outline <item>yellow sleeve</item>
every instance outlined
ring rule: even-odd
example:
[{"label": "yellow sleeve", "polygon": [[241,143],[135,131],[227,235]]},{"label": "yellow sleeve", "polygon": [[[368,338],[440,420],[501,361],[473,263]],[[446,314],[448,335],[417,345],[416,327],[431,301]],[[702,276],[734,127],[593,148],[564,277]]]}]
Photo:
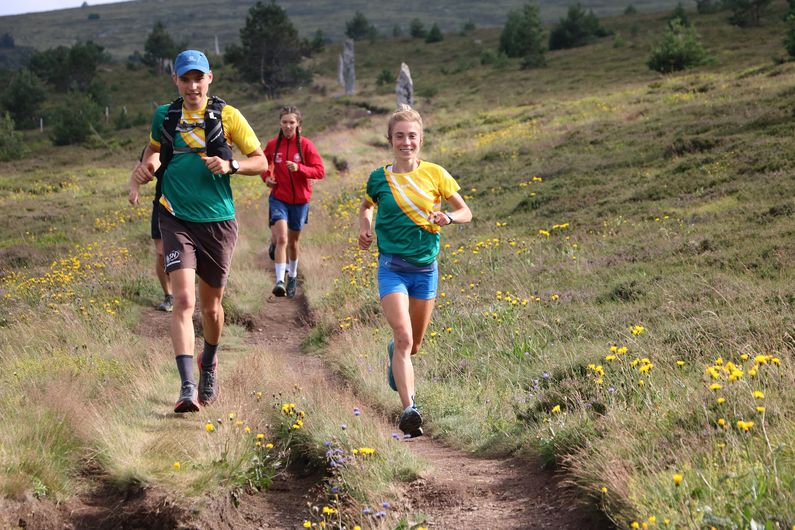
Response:
[{"label": "yellow sleeve", "polygon": [[228,142],[235,144],[242,153],[247,155],[262,146],[257,136],[245,118],[238,109],[227,104],[223,109],[222,114],[222,120],[225,136]]},{"label": "yellow sleeve", "polygon": [[440,166],[439,185],[439,191],[442,197],[446,199],[448,198],[460,190],[460,187],[453,177],[449,173],[448,171]]}]

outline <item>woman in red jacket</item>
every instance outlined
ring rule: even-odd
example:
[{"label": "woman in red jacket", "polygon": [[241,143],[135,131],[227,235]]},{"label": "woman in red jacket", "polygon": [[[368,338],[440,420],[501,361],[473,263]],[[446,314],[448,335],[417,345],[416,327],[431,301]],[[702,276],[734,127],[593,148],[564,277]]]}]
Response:
[{"label": "woman in red jacket", "polygon": [[[313,143],[308,139],[301,136],[302,113],[294,106],[285,106],[280,111],[280,133],[268,142],[264,151],[269,163],[268,169],[262,176],[263,181],[271,188],[269,200],[269,225],[273,234],[269,253],[275,264],[276,282],[272,292],[276,296],[293,298],[295,294],[299,252],[299,239],[302,228],[308,221],[309,206],[312,190],[312,180],[325,178],[325,171],[323,162]],[[288,273],[287,283],[284,282],[284,272]]]}]

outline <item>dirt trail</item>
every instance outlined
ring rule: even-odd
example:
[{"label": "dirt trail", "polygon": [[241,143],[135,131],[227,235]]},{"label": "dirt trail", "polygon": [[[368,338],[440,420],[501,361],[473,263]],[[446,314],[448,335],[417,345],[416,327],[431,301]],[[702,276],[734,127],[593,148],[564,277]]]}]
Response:
[{"label": "dirt trail", "polygon": [[[411,511],[428,515],[428,528],[449,529],[597,529],[607,527],[591,519],[560,486],[560,481],[551,473],[529,462],[510,458],[506,459],[481,458],[450,448],[428,436],[405,442],[417,456],[432,463],[432,468],[421,478],[406,485],[402,504]],[[309,328],[306,323],[308,314],[303,298],[299,296],[296,300],[272,299],[254,324],[250,340],[269,346],[274,355],[284,356],[289,366],[295,366],[303,379],[323,381],[339,384],[338,379],[320,359],[302,354],[299,347]],[[263,494],[261,499],[253,499],[241,509],[249,520],[266,528],[298,528],[278,525],[288,519],[282,511],[279,519],[268,521],[265,515],[275,513],[277,507],[293,506],[300,511],[311,496],[307,483],[299,484],[294,477],[286,479],[283,490]],[[394,427],[384,418],[386,432]],[[266,514],[258,513],[257,509],[265,509]],[[277,320],[268,313],[279,315]],[[279,311],[271,311],[276,306]]]}]

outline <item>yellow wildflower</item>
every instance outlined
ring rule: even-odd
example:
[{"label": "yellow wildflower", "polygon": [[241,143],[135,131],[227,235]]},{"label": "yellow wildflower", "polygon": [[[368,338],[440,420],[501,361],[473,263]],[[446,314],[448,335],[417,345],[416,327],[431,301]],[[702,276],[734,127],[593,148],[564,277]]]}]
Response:
[{"label": "yellow wildflower", "polygon": [[561,409],[560,405],[556,405],[551,409],[551,413],[558,413],[562,410]]},{"label": "yellow wildflower", "polygon": [[672,478],[676,486],[678,487],[681,483],[683,479],[683,475],[676,473],[678,474],[674,474]]},{"label": "yellow wildflower", "polygon": [[215,429],[214,425],[210,422],[207,422],[205,426],[205,431],[209,433],[214,431]]},{"label": "yellow wildflower", "polygon": [[178,461],[177,461],[172,464],[172,466],[173,470],[178,471],[181,469],[181,463]]},{"label": "yellow wildflower", "polygon": [[763,392],[758,390],[753,392],[753,397],[757,399],[764,399],[765,396]]}]

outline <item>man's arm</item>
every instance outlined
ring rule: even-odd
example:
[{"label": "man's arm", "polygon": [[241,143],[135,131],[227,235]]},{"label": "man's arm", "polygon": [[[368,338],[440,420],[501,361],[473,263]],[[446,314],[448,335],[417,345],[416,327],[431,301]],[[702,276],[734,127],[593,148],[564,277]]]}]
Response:
[{"label": "man's arm", "polygon": [[140,160],[136,165],[131,174],[129,181],[130,189],[128,195],[128,201],[132,204],[138,204],[139,200],[139,186],[149,182],[154,179],[154,173],[159,167],[159,152],[150,142],[144,150]]}]

